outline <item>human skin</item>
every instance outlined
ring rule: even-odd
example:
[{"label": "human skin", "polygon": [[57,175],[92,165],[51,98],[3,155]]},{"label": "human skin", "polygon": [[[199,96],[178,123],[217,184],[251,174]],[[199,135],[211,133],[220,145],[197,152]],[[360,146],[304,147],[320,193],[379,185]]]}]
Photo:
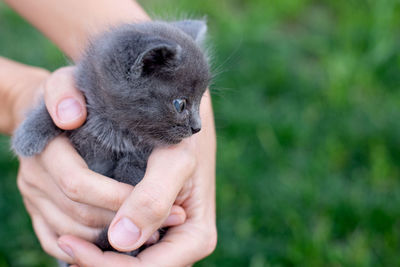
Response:
[{"label": "human skin", "polygon": [[[160,265],[183,266],[188,265],[206,256],[214,250],[216,242],[215,211],[215,135],[210,97],[208,91],[201,102],[202,131],[177,145],[155,150],[150,157],[147,171],[141,183],[135,187],[120,183],[90,171],[65,138],[59,137],[49,144],[41,155],[31,158],[21,159],[18,180],[18,184],[28,211],[32,218],[34,228],[44,249],[50,254],[65,261],[83,266],[110,266],[111,262],[120,265]],[[53,41],[70,57],[77,61],[90,36],[100,32],[110,26],[124,22],[142,21],[148,18],[135,2],[121,0],[110,5],[108,1],[44,1],[8,0],[9,4]],[[23,117],[23,110],[30,106],[31,99],[43,91],[46,105],[55,123],[62,129],[73,129],[82,124],[86,118],[83,96],[73,87],[71,69],[67,68],[51,74],[45,71],[16,64],[22,68],[27,68],[26,73],[35,73],[24,79],[16,77],[12,82],[7,73],[0,73],[0,95],[5,96],[7,104],[0,107],[0,131],[10,134]],[[109,240],[117,250],[126,251],[136,249],[149,239],[153,242],[157,239],[156,230],[163,225],[174,225],[160,242],[145,250],[135,258],[111,252],[102,252],[88,242],[94,239],[102,225],[111,221]],[[16,63],[1,59],[0,64],[0,70],[4,70],[1,64],[7,64],[10,73],[16,73],[8,65]],[[66,105],[62,105],[63,100],[68,100]],[[124,226],[131,230],[127,232]]]},{"label": "human skin", "polygon": [[[58,258],[65,260],[69,258],[56,244],[58,236],[62,234],[73,234],[89,240],[94,240],[104,225],[109,223],[114,215],[112,211],[116,211],[128,194],[132,191],[132,187],[102,176],[90,171],[81,158],[65,138],[58,137],[52,142],[41,155],[29,158],[20,159],[20,166],[18,178],[18,186],[24,198],[25,205],[32,218],[34,228],[45,251]],[[74,92],[72,75],[74,67],[61,68],[51,75],[45,70],[24,65],[0,57],[0,93],[4,100],[0,109],[0,128],[4,134],[11,133],[13,129],[22,120],[26,110],[33,105],[40,94],[44,94],[45,99],[50,103],[55,96],[63,96],[67,93]],[[171,209],[169,217],[163,222],[162,226],[172,226],[181,224],[185,221],[186,213],[181,207],[175,205]],[[76,185],[83,191],[88,202],[95,201],[94,205],[87,205],[73,200],[77,197],[71,191],[71,183],[80,183]],[[80,181],[82,173],[86,180]],[[153,236],[148,242],[156,241]],[[98,190],[91,191],[92,187]],[[19,75],[24,75],[22,80]]]}]

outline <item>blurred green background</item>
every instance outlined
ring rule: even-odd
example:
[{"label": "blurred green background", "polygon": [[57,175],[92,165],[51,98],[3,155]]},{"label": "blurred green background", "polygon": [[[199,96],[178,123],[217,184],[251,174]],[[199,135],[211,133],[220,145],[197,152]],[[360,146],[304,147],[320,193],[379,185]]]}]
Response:
[{"label": "blurred green background", "polygon": [[[195,266],[400,266],[400,53],[400,2],[393,0],[366,1],[346,0],[311,1],[307,0],[233,0],[173,1],[149,0],[141,2],[149,13],[163,16],[172,14],[207,15],[209,23],[210,42],[214,48],[213,65],[217,76],[212,87],[218,137],[217,195],[219,242],[215,253]],[[42,252],[32,230],[15,184],[18,163],[8,150],[8,139],[4,136],[0,141],[0,266],[51,266],[54,262]],[[25,63],[44,67],[53,70],[68,63],[65,57],[39,33],[1,3],[0,8],[0,54]]]}]

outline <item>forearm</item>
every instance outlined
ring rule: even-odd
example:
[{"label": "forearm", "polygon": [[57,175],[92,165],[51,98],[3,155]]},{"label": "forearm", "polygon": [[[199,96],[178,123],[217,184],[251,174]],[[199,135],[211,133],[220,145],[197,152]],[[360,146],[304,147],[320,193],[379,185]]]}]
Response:
[{"label": "forearm", "polygon": [[27,110],[22,110],[22,107],[27,107],[34,104],[34,99],[37,94],[37,89],[42,80],[48,75],[48,72],[42,69],[25,65],[0,57],[0,97],[1,101],[0,110],[0,133],[7,134],[11,134],[14,129],[22,119],[25,111]]},{"label": "forearm", "polygon": [[46,0],[5,0],[8,4],[56,44],[63,52],[74,60],[78,59],[86,46],[90,37],[114,25],[122,23],[135,22],[149,20],[149,18],[140,6],[135,2],[131,0],[84,0],[66,0],[62,1]]}]

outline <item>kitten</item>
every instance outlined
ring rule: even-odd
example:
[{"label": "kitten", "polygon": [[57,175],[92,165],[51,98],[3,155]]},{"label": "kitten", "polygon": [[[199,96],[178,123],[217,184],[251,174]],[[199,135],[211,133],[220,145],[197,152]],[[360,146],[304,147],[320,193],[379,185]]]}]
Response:
[{"label": "kitten", "polygon": [[[171,144],[175,144],[197,132],[201,129],[199,110],[200,101],[209,83],[210,75],[207,59],[199,45],[204,38],[206,31],[205,21],[193,20],[186,20],[171,23],[163,22],[149,22],[138,24],[127,24],[114,28],[93,41],[78,64],[75,75],[76,85],[84,94],[87,104],[87,121],[77,130],[65,131],[57,128],[52,121],[43,102],[31,112],[15,132],[12,141],[12,147],[18,155],[28,157],[40,153],[51,140],[61,134],[65,134],[92,170],[122,182],[135,185],[143,178],[149,154],[156,147]],[[113,250],[107,239],[107,228],[100,236],[96,243],[102,250]],[[136,250],[131,255],[137,254]]]}]

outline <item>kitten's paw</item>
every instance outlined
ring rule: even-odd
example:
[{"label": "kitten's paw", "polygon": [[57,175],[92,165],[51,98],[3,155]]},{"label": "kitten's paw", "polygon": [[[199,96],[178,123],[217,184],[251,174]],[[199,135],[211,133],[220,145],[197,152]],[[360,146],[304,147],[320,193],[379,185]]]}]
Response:
[{"label": "kitten's paw", "polygon": [[23,128],[18,128],[14,135],[12,139],[12,148],[17,155],[25,157],[29,157],[33,156],[42,152],[46,145],[47,144],[44,138],[38,134],[31,131],[26,131],[25,132]]},{"label": "kitten's paw", "polygon": [[57,260],[58,264],[59,267],[68,267],[71,265],[67,263],[60,260]]},{"label": "kitten's paw", "polygon": [[53,122],[49,114],[43,100],[38,106],[29,112],[26,118],[14,133],[12,140],[12,148],[17,155],[25,157],[30,157],[40,153],[44,150],[45,147],[51,140],[62,132]]}]

